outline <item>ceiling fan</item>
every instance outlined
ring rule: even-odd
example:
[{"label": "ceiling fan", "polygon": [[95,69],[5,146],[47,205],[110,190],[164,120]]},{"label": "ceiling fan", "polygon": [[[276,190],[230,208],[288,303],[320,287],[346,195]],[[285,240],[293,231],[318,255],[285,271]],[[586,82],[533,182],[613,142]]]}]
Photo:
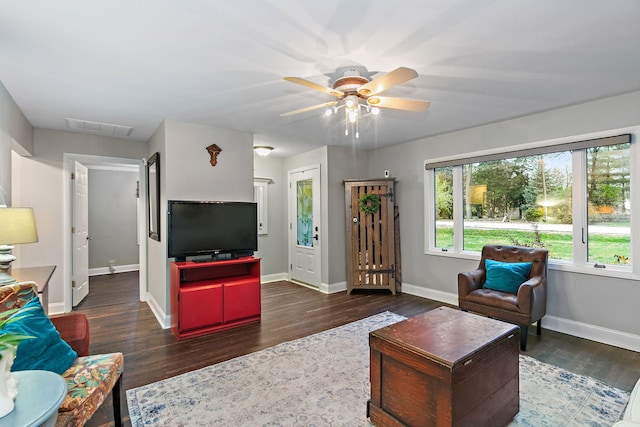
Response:
[{"label": "ceiling fan", "polygon": [[[295,114],[303,113],[321,108],[334,108],[334,113],[339,108],[351,109],[352,115],[357,113],[360,108],[365,108],[368,112],[373,108],[392,108],[397,110],[414,111],[419,112],[429,108],[430,102],[413,99],[397,98],[386,96],[377,95],[394,86],[418,77],[418,73],[410,68],[400,67],[372,81],[362,75],[355,67],[346,70],[343,75],[334,82],[332,87],[325,87],[299,77],[284,77],[286,81],[299,84],[335,97],[339,99],[307,107],[281,114],[281,116],[291,116]],[[343,104],[337,107],[341,100],[345,100]]]}]

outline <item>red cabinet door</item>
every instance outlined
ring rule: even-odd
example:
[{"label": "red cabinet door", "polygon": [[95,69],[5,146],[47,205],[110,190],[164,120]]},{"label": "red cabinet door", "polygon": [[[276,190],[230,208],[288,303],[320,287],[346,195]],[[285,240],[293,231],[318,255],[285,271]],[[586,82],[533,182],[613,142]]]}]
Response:
[{"label": "red cabinet door", "polygon": [[180,289],[179,314],[180,319],[179,328],[182,331],[208,326],[219,324],[223,322],[223,290],[221,284],[207,286],[185,287]]},{"label": "red cabinet door", "polygon": [[261,311],[260,279],[246,279],[224,284],[224,322],[228,322],[260,315]]}]

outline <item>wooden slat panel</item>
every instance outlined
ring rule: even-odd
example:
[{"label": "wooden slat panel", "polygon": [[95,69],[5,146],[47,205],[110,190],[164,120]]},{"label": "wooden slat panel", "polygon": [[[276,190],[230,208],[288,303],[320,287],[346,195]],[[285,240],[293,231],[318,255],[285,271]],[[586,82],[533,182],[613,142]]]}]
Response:
[{"label": "wooden slat panel", "polygon": [[[381,196],[381,205],[380,209],[381,223],[380,225],[381,229],[381,241],[385,243],[382,246],[381,260],[382,258],[381,268],[386,270],[390,269],[389,254],[389,241],[390,239],[388,231],[388,223],[389,219],[388,212],[388,206],[391,205],[389,196]],[[381,285],[387,287],[389,286],[390,274],[383,274]],[[387,185],[385,185],[380,187],[380,194],[388,194],[389,190]]]},{"label": "wooden slat panel", "polygon": [[[380,254],[378,250],[379,246],[379,240],[380,236],[379,231],[379,210],[370,216],[371,220],[372,246],[371,250],[374,252],[374,261],[371,267],[372,269],[379,270],[380,266]],[[380,273],[373,273],[373,281],[371,284],[374,286],[379,286],[380,282]],[[373,194],[378,194],[378,186],[373,186],[369,188],[369,192]]]},{"label": "wooden slat panel", "polygon": [[[358,275],[359,273],[357,284],[362,285],[366,283],[366,277],[363,271],[366,267],[367,263],[366,240],[366,219],[361,211],[358,206],[358,219],[359,241],[359,260],[360,260],[358,268],[359,270]],[[365,194],[365,188],[361,186],[358,189],[358,199]]]},{"label": "wooden slat panel", "polygon": [[[389,289],[395,294],[395,280],[388,271],[395,266],[394,252],[395,248],[395,229],[393,221],[393,199],[388,195],[393,193],[393,182],[383,181],[345,182],[347,192],[348,230],[350,253],[348,257],[347,288],[349,292],[354,288],[373,289]],[[360,198],[367,194],[376,194],[380,196],[380,208],[374,214],[366,214],[360,210],[359,203]],[[388,272],[381,273],[381,269]]]},{"label": "wooden slat panel", "polygon": [[[373,218],[375,216],[361,212],[364,219],[364,223],[366,236],[366,246],[363,251],[367,254],[367,264],[363,267],[367,270],[370,270],[374,268],[376,263],[376,256],[373,244],[373,229],[374,225]],[[375,285],[375,275],[368,272],[365,273],[365,283],[371,285]],[[372,192],[371,186],[364,186],[364,193],[368,194]]]}]

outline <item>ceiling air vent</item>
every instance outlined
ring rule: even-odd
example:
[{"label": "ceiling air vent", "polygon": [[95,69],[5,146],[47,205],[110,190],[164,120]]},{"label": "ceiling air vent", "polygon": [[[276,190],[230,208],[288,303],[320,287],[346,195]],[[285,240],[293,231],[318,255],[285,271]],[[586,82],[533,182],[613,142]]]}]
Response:
[{"label": "ceiling air vent", "polygon": [[71,131],[96,134],[107,136],[120,137],[130,136],[133,130],[133,127],[111,124],[90,121],[67,118],[65,118],[68,127]]}]

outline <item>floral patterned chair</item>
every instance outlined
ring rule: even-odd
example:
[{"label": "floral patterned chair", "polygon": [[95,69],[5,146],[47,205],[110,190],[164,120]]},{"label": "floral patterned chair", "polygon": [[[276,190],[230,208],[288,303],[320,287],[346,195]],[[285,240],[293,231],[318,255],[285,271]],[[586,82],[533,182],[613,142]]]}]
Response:
[{"label": "floral patterned chair", "polygon": [[[124,358],[122,353],[115,353],[95,355],[88,355],[89,343],[89,330],[88,321],[85,315],[80,313],[71,313],[51,317],[51,321],[58,331],[61,337],[79,355],[72,364],[62,375],[67,384],[67,396],[58,410],[57,427],[75,427],[84,425],[101,405],[111,391],[113,398],[114,422],[116,427],[120,427],[122,423],[121,419],[120,400],[121,392],[120,387],[124,364]],[[37,288],[34,282],[24,282],[10,285],[0,286],[0,312],[15,308],[20,308],[33,298],[37,298]]]}]

